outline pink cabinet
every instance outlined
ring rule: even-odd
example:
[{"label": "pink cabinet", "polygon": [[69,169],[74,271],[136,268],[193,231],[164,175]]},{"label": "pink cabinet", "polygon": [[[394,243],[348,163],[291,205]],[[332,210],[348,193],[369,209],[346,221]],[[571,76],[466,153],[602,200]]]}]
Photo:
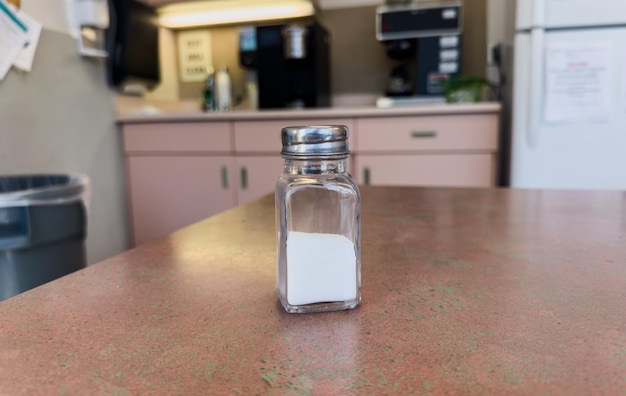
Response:
[{"label": "pink cabinet", "polygon": [[176,230],[232,207],[235,196],[235,189],[230,180],[233,168],[234,158],[229,156],[162,156],[132,156],[127,159],[127,165],[132,224],[134,243],[138,245],[148,241],[168,234]]},{"label": "pink cabinet", "polygon": [[[123,126],[128,183],[129,205],[134,242],[137,245],[165,235],[210,216],[238,205],[246,203],[274,191],[277,178],[282,171],[283,161],[280,155],[280,128],[298,121],[267,121],[259,122],[204,121],[200,122],[127,124]],[[241,146],[236,150],[235,141]]]},{"label": "pink cabinet", "polygon": [[356,160],[358,172],[355,176],[359,183],[369,185],[404,186],[436,186],[459,187],[488,187],[493,185],[495,168],[492,156],[488,154],[448,154],[444,155],[432,154],[423,154],[419,155],[357,155]]},{"label": "pink cabinet", "polygon": [[237,198],[236,184],[234,180],[235,160],[232,150],[230,122],[199,123],[193,122],[179,123],[160,123],[128,124],[123,126],[124,144],[128,182],[129,207],[134,244],[137,245],[168,234],[186,226],[234,206]]},{"label": "pink cabinet", "polygon": [[465,114],[452,112],[448,106],[442,111],[432,110],[418,114],[408,113],[358,112],[350,116],[347,111],[330,118],[323,112],[300,113],[292,119],[277,118],[243,119],[206,119],[183,122],[152,122],[123,124],[124,146],[127,163],[129,205],[135,245],[140,244],[159,237],[219,212],[274,192],[276,180],[282,171],[280,129],[287,125],[344,124],[350,129],[350,145],[352,153],[349,163],[349,172],[362,184],[428,186],[494,186],[498,142],[498,112],[493,110]]},{"label": "pink cabinet", "polygon": [[354,147],[355,157],[355,169],[353,174],[359,183],[377,185],[486,187],[495,185],[496,175],[496,158],[498,147],[498,113],[489,114],[461,114],[379,117],[361,117],[356,120],[357,139]]},{"label": "pink cabinet", "polygon": [[129,193],[134,241],[137,245],[170,233],[205,218],[238,205],[247,203],[274,191],[276,181],[282,169],[283,161],[279,155],[271,156],[172,156],[131,156],[127,158],[127,169],[129,180]]},{"label": "pink cabinet", "polygon": [[237,193],[237,204],[243,204],[254,200],[274,191],[276,182],[283,168],[283,160],[279,155],[269,156],[242,156],[238,155],[236,159],[236,170],[238,178]]}]

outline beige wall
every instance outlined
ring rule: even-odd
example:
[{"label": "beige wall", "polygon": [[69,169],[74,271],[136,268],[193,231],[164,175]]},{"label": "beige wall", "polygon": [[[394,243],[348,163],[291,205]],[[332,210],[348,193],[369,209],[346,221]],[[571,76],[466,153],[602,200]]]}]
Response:
[{"label": "beige wall", "polygon": [[[245,96],[245,80],[246,70],[239,65],[238,41],[239,39],[237,25],[207,29],[211,35],[211,43],[213,66],[216,71],[223,66],[228,67],[231,77],[234,98]],[[180,95],[182,99],[196,99],[199,101],[202,95],[204,83],[184,83],[180,82]]]},{"label": "beige wall", "polygon": [[487,55],[488,51],[487,42],[487,0],[464,0],[463,19],[462,54],[462,74],[467,75],[486,77],[487,69]]},{"label": "beige wall", "polygon": [[[318,20],[331,32],[331,91],[333,96],[360,95],[376,97],[384,93],[388,81],[388,77],[394,62],[386,56],[384,47],[375,37],[375,17],[376,5],[347,8],[329,8],[318,11]],[[488,64],[490,48],[510,32],[511,26],[511,11],[515,0],[464,0],[464,17],[462,74],[487,77],[490,73]],[[239,66],[238,53],[238,25],[208,29],[212,37],[212,58],[216,69],[222,65],[228,66],[232,75],[234,94],[241,97],[245,96],[245,70]],[[180,99],[200,100],[203,87],[203,83],[180,83]],[[172,56],[168,63],[176,63],[178,57]]]},{"label": "beige wall", "polygon": [[331,33],[331,53],[332,93],[338,95],[372,93],[378,95],[382,95],[386,89],[388,78],[393,62],[387,57],[383,44],[375,39],[375,16],[376,6],[354,8],[323,10],[319,13],[319,20]]},{"label": "beige wall", "polygon": [[58,32],[68,34],[73,34],[73,16],[73,0],[21,0],[21,9],[40,22],[41,22],[44,28]]},{"label": "beige wall", "polygon": [[146,94],[146,99],[150,100],[165,101],[171,101],[178,100],[180,95],[179,88],[178,70],[177,63],[171,60],[177,59],[176,38],[175,32],[166,28],[159,28],[159,54],[161,71],[161,82],[153,91]]},{"label": "beige wall", "polygon": [[[488,0],[487,15],[488,29],[486,38],[489,49],[498,44],[503,44],[512,48],[515,31],[515,0]],[[497,71],[493,62],[489,62],[487,69],[487,74],[491,81],[497,81]]]},{"label": "beige wall", "polygon": [[104,63],[100,60],[82,58],[78,55],[75,39],[64,33],[43,29],[31,73],[21,73],[11,70],[0,84],[0,174],[63,173],[84,173],[91,179],[91,207],[88,224],[87,248],[88,262],[94,263],[128,249],[127,213],[124,166],[121,137],[116,125],[113,98],[107,86]]},{"label": "beige wall", "polygon": [[115,123],[115,112],[113,95],[107,86],[104,61],[79,57],[76,41],[72,36],[71,9],[74,0],[21,0],[22,9],[42,23],[43,29],[31,73],[22,73],[11,69],[0,85],[0,174],[55,173],[53,172],[87,174],[91,182],[91,209],[88,223],[87,254],[89,263],[94,263],[128,249],[127,213],[124,166],[120,135]]}]

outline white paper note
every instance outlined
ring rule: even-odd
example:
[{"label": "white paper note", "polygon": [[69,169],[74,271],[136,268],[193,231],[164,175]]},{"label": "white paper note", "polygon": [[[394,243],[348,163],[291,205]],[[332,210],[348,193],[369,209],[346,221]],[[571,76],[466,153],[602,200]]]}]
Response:
[{"label": "white paper note", "polygon": [[611,112],[611,52],[612,46],[607,43],[570,44],[566,43],[548,46],[546,56],[546,93],[544,105],[544,118],[546,123],[604,122],[609,120]]},{"label": "white paper note", "polygon": [[23,47],[28,37],[28,28],[18,17],[14,11],[8,7],[4,1],[0,0],[0,80],[3,79],[20,51]]},{"label": "white paper note", "polygon": [[178,51],[180,71],[180,80],[183,82],[197,82],[206,80],[208,73],[212,68],[211,45],[211,37],[210,32],[203,30],[195,30],[191,31],[184,31],[177,33],[178,41]]},{"label": "white paper note", "polygon": [[42,24],[22,11],[19,11],[18,16],[27,27],[28,29],[28,36],[27,40],[18,54],[13,64],[15,67],[23,71],[30,72],[32,68],[32,65],[42,28]]}]

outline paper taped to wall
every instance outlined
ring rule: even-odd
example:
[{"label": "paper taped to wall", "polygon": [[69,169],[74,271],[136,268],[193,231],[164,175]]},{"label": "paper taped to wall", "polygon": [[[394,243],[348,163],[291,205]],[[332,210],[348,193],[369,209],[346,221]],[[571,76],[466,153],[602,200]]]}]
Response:
[{"label": "paper taped to wall", "polygon": [[177,33],[178,41],[178,48],[180,72],[180,80],[183,82],[198,82],[207,80],[209,72],[212,68],[211,43],[211,37],[210,32],[203,30],[195,30],[191,31],[185,31]]},{"label": "paper taped to wall", "polygon": [[2,0],[0,0],[0,81],[4,78],[17,56],[24,46],[28,38],[28,28],[24,22],[18,17],[16,12]]},{"label": "paper taped to wall", "polygon": [[18,16],[27,27],[28,31],[28,37],[22,48],[17,55],[13,63],[15,67],[23,71],[29,72],[31,71],[34,58],[42,28],[42,24],[22,11],[19,11]]},{"label": "paper taped to wall", "polygon": [[582,43],[578,44],[565,43],[554,44],[547,48],[546,61],[546,93],[544,107],[544,122],[553,123],[592,122],[604,122],[609,120],[611,112],[611,81],[612,75],[611,64],[612,46],[608,43]]}]

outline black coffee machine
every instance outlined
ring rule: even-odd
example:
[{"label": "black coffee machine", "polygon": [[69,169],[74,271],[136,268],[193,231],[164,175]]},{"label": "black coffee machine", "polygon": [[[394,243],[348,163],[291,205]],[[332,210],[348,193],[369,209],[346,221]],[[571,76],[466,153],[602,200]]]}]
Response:
[{"label": "black coffee machine", "polygon": [[397,97],[411,97],[424,100],[435,99],[443,100],[444,91],[442,83],[447,79],[460,73],[461,55],[462,9],[459,1],[442,1],[406,6],[382,6],[377,8],[376,25],[377,39],[384,44],[388,57],[397,62],[391,72],[388,86],[385,95],[387,99]]},{"label": "black coffee machine", "polygon": [[307,25],[296,24],[261,26],[240,31],[240,62],[243,67],[255,71],[258,87],[258,105],[260,109],[326,107],[330,106],[330,37],[328,31],[318,23]]}]

